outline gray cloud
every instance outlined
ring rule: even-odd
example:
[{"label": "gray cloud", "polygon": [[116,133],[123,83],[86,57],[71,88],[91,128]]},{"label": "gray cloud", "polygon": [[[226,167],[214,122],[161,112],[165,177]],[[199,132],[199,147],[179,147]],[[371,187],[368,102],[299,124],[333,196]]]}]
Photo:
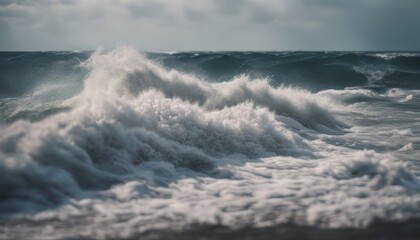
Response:
[{"label": "gray cloud", "polygon": [[0,0],[0,50],[45,50],[68,49],[93,49],[99,46],[111,48],[120,43],[131,44],[143,50],[155,51],[174,50],[404,50],[420,50],[420,1],[414,0],[351,0],[218,0],[199,1],[181,0],[123,0],[119,1],[109,0],[63,0],[59,1],[45,0]]}]

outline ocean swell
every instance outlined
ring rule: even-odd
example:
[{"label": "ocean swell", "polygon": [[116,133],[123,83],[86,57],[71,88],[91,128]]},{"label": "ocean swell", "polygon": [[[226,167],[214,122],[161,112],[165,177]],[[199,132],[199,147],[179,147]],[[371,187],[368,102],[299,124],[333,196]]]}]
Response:
[{"label": "ocean swell", "polygon": [[[283,86],[273,87],[268,79],[256,78],[243,74],[223,82],[206,81],[196,75],[167,69],[130,48],[123,47],[110,52],[95,51],[82,65],[88,70],[81,92],[70,98],[50,97],[41,86],[31,94],[62,110],[34,120],[13,120],[0,126],[0,175],[8,181],[0,181],[0,216],[7,221],[11,219],[37,234],[54,238],[102,237],[126,238],[151,229],[164,229],[191,226],[195,224],[240,227],[263,227],[290,223],[298,225],[332,228],[364,228],[377,221],[397,221],[420,217],[420,182],[417,175],[403,162],[406,151],[416,157],[419,140],[415,129],[398,129],[392,119],[378,119],[391,106],[405,106],[408,110],[406,119],[410,120],[420,96],[417,90],[359,88],[331,89],[315,93],[296,88]],[[27,100],[3,98],[4,102],[32,109]],[[52,232],[38,227],[38,222],[43,222],[57,230]],[[18,232],[2,226],[10,236],[20,236]],[[386,135],[392,140],[377,140]]]}]

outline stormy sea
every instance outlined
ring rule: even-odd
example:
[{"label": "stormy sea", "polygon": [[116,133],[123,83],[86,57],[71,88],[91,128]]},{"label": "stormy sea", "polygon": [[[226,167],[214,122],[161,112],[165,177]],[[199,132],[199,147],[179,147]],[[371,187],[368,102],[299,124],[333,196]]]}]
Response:
[{"label": "stormy sea", "polygon": [[142,52],[130,47],[121,46],[113,50],[66,52],[0,52],[0,239],[302,239],[420,239],[420,53],[414,52],[168,52],[160,53]]}]

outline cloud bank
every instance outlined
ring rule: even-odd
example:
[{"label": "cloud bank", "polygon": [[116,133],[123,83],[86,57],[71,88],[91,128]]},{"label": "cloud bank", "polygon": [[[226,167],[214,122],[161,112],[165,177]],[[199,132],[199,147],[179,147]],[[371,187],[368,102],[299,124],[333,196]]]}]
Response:
[{"label": "cloud bank", "polygon": [[0,5],[0,50],[64,50],[93,49],[98,47],[111,48],[120,43],[133,45],[142,50],[151,51],[196,50],[420,50],[420,1],[412,0],[373,0],[369,1],[359,0],[231,0],[201,0],[197,1],[179,0],[58,0],[1,0]]}]

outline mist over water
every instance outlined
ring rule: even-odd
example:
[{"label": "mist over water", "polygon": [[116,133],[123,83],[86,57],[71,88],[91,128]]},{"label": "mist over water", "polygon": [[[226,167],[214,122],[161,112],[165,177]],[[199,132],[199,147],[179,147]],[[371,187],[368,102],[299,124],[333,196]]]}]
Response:
[{"label": "mist over water", "polygon": [[362,229],[378,222],[400,222],[420,218],[420,57],[419,53],[295,52],[210,52],[142,53],[128,47],[121,47],[112,51],[68,52],[0,53],[0,194],[1,238],[24,238],[31,235],[40,238],[130,238],[151,230],[186,229],[196,225],[205,226],[217,225],[232,229],[274,227],[288,224],[326,229],[349,228]]}]

